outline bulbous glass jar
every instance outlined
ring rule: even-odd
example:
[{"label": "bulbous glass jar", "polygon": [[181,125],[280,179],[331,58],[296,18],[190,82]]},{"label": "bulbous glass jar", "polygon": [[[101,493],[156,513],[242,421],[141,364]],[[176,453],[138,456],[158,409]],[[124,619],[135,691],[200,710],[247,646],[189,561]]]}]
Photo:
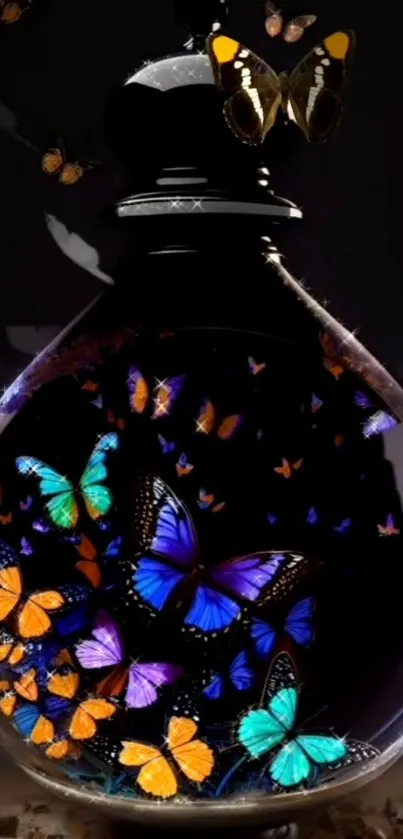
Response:
[{"label": "bulbous glass jar", "polygon": [[[323,803],[379,774],[401,752],[399,667],[400,663],[401,504],[383,440],[395,438],[402,413],[402,391],[375,359],[324,310],[284,268],[276,237],[300,211],[267,191],[266,170],[232,188],[171,159],[154,187],[120,201],[116,211],[130,243],[115,283],[75,325],[30,365],[3,397],[1,446],[0,643],[2,741],[22,767],[48,788],[105,809],[111,815],[152,823],[184,823],[196,817],[199,824],[278,823],[306,806]],[[143,70],[162,85],[168,70],[164,62]],[[184,57],[196,73],[206,67],[204,56]]]}]

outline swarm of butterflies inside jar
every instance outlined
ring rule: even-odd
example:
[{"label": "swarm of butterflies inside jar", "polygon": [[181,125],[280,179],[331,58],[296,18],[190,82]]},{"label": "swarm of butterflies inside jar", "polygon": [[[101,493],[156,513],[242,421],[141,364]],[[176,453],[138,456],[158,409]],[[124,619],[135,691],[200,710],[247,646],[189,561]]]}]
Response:
[{"label": "swarm of butterflies inside jar", "polygon": [[[340,343],[337,323],[327,314],[327,332],[312,299],[284,269],[273,245],[266,248],[262,267],[248,260],[259,292],[248,306],[244,284],[234,285],[228,305],[227,280],[239,271],[246,232],[228,253],[171,247],[156,249],[141,290],[130,279],[110,288],[82,320],[27,368],[1,399],[0,524],[0,736],[13,740],[22,767],[52,789],[99,803],[116,801],[116,812],[160,812],[210,805],[224,815],[252,817],[251,801],[285,812],[331,789],[348,787],[349,774],[367,778],[380,771],[396,753],[388,726],[374,722],[374,709],[388,721],[390,708],[380,711],[378,687],[398,657],[399,614],[390,601],[401,591],[401,511],[395,485],[384,458],[383,436],[397,428],[403,402],[401,388],[345,329]],[[342,30],[324,39],[289,77],[279,75],[231,36],[217,30],[208,36],[204,56],[195,55],[195,68],[206,68],[225,97],[224,115],[234,135],[252,145],[264,142],[279,109],[290,110],[309,140],[326,140],[340,115],[353,46],[353,35]],[[182,292],[189,282],[189,263],[195,289],[215,270],[214,306],[200,294],[196,310],[178,315]],[[380,648],[375,613],[381,602],[388,602],[388,654]],[[169,296],[160,285],[173,251],[194,260],[177,262]],[[56,148],[46,165],[59,172],[65,161]],[[369,573],[372,558],[389,568],[388,576]],[[169,198],[167,214],[176,213],[181,200]],[[149,78],[162,84],[157,61]],[[287,213],[274,198],[269,211]],[[165,86],[169,75],[165,58],[161,71]]]}]

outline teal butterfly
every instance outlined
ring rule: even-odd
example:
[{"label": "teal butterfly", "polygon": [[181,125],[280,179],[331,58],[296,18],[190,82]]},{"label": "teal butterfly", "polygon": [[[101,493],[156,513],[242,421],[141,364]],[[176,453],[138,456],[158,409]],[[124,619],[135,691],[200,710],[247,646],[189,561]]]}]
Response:
[{"label": "teal butterfly", "polygon": [[378,753],[376,749],[358,741],[345,741],[333,735],[310,734],[296,731],[295,726],[299,692],[295,669],[289,656],[283,652],[274,660],[265,691],[265,699],[268,707],[251,710],[241,718],[237,734],[238,740],[247,751],[251,758],[259,758],[276,749],[268,768],[268,775],[274,785],[286,790],[298,787],[313,779],[319,769],[342,768],[352,763],[375,757]]},{"label": "teal butterfly", "polygon": [[[76,498],[76,489],[71,481],[41,461],[33,457],[23,456],[16,459],[16,465],[20,474],[27,476],[34,475],[40,479],[39,488],[41,495],[50,499],[46,504],[46,508],[54,524],[61,528],[75,528],[79,519],[79,509]],[[117,449],[119,444],[119,437],[114,431],[101,437],[92,452],[85,469],[80,479],[77,490],[82,496],[88,513],[93,520],[107,514],[113,503],[112,493],[103,483],[108,475],[107,468],[105,462],[108,453]]]}]

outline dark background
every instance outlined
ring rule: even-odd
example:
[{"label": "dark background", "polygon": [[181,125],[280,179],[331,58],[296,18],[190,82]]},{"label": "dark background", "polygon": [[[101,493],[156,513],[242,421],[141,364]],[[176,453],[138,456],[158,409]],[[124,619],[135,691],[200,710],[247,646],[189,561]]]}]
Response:
[{"label": "dark background", "polygon": [[[65,324],[103,288],[102,284],[66,259],[47,234],[43,212],[50,212],[101,250],[102,269],[113,273],[120,246],[102,211],[125,193],[105,144],[103,114],[108,95],[146,59],[180,51],[187,32],[178,22],[172,0],[122,0],[118,3],[101,4],[95,0],[35,0],[35,4],[15,26],[0,25],[0,101],[18,117],[18,130],[38,151],[0,131],[1,282],[2,286],[1,325],[56,326]],[[326,147],[310,147],[303,139],[294,153],[272,170],[275,191],[302,206],[305,220],[290,230],[286,253],[289,268],[322,300],[327,298],[330,310],[350,328],[358,329],[358,336],[399,379],[403,382],[403,339],[401,333],[403,292],[402,197],[403,99],[401,89],[402,6],[388,7],[384,4],[296,0],[283,5],[284,14],[315,12],[319,21],[298,46],[270,41],[264,30],[264,2],[229,2],[228,29],[278,69],[289,69],[322,37],[339,28],[353,28],[357,37],[356,55],[343,123]],[[100,158],[108,163],[105,169],[89,174],[73,188],[65,188],[41,173],[40,158],[54,130],[62,135],[73,157]],[[46,343],[48,331],[27,338],[27,344]],[[159,125],[161,148],[169,125]],[[147,127],[138,113],[138,132],[147,133]]]}]

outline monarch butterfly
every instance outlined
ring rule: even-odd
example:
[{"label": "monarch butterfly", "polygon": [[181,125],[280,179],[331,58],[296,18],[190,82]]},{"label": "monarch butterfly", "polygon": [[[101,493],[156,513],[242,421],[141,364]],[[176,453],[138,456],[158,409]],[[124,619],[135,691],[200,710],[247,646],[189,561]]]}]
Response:
[{"label": "monarch butterfly", "polygon": [[60,140],[57,147],[49,148],[42,157],[41,166],[44,173],[51,176],[58,175],[59,182],[63,185],[74,185],[82,178],[86,171],[91,170],[100,166],[99,162],[91,161],[83,161],[67,162],[66,153],[62,142]]},{"label": "monarch butterfly", "polygon": [[303,464],[303,460],[302,458],[293,463],[291,463],[283,457],[282,461],[282,465],[278,467],[274,467],[274,471],[278,474],[282,476],[287,479],[291,478],[294,471],[298,471],[302,468]]},{"label": "monarch butterfly", "polygon": [[[191,782],[202,783],[210,776],[214,768],[215,762],[214,754],[210,747],[200,739],[194,739],[198,729],[197,725],[192,719],[181,717],[172,717],[169,722],[166,743],[168,755]],[[178,781],[173,767],[169,761],[158,748],[134,741],[122,741],[123,748],[119,756],[119,761],[122,765],[130,767],[141,767],[136,779],[138,784],[144,792],[158,798],[166,799],[175,795],[178,791]]]},{"label": "monarch butterfly", "polygon": [[[75,528],[79,519],[79,510],[75,495],[75,489],[71,481],[41,461],[33,457],[22,456],[16,459],[17,470],[23,475],[28,476],[34,475],[40,479],[39,488],[41,495],[50,499],[46,504],[47,510],[54,524],[61,528]],[[113,502],[112,493],[103,483],[109,475],[105,463],[108,452],[117,450],[119,443],[118,435],[114,432],[110,432],[99,439],[92,452],[86,467],[80,479],[78,488],[83,498],[88,513],[94,521],[109,512]]]},{"label": "monarch butterfly", "polygon": [[[76,548],[81,558],[76,564],[76,567],[96,589],[101,585],[102,577],[101,567],[97,561],[98,557],[98,551],[92,542],[85,534],[81,534],[80,541]],[[122,541],[121,537],[118,537],[111,541],[102,555],[101,559],[116,558],[119,554]]]},{"label": "monarch butterfly", "polygon": [[[202,404],[199,415],[196,421],[196,431],[205,434],[210,434],[216,425],[217,419],[215,406],[209,399],[205,399]],[[244,419],[242,415],[234,414],[223,419],[219,424],[216,432],[219,440],[226,441],[231,439],[242,423]]]},{"label": "monarch butterfly", "polygon": [[24,657],[26,649],[24,644],[23,644],[12,634],[5,629],[0,631],[0,664],[8,664],[12,667],[20,664]]}]

